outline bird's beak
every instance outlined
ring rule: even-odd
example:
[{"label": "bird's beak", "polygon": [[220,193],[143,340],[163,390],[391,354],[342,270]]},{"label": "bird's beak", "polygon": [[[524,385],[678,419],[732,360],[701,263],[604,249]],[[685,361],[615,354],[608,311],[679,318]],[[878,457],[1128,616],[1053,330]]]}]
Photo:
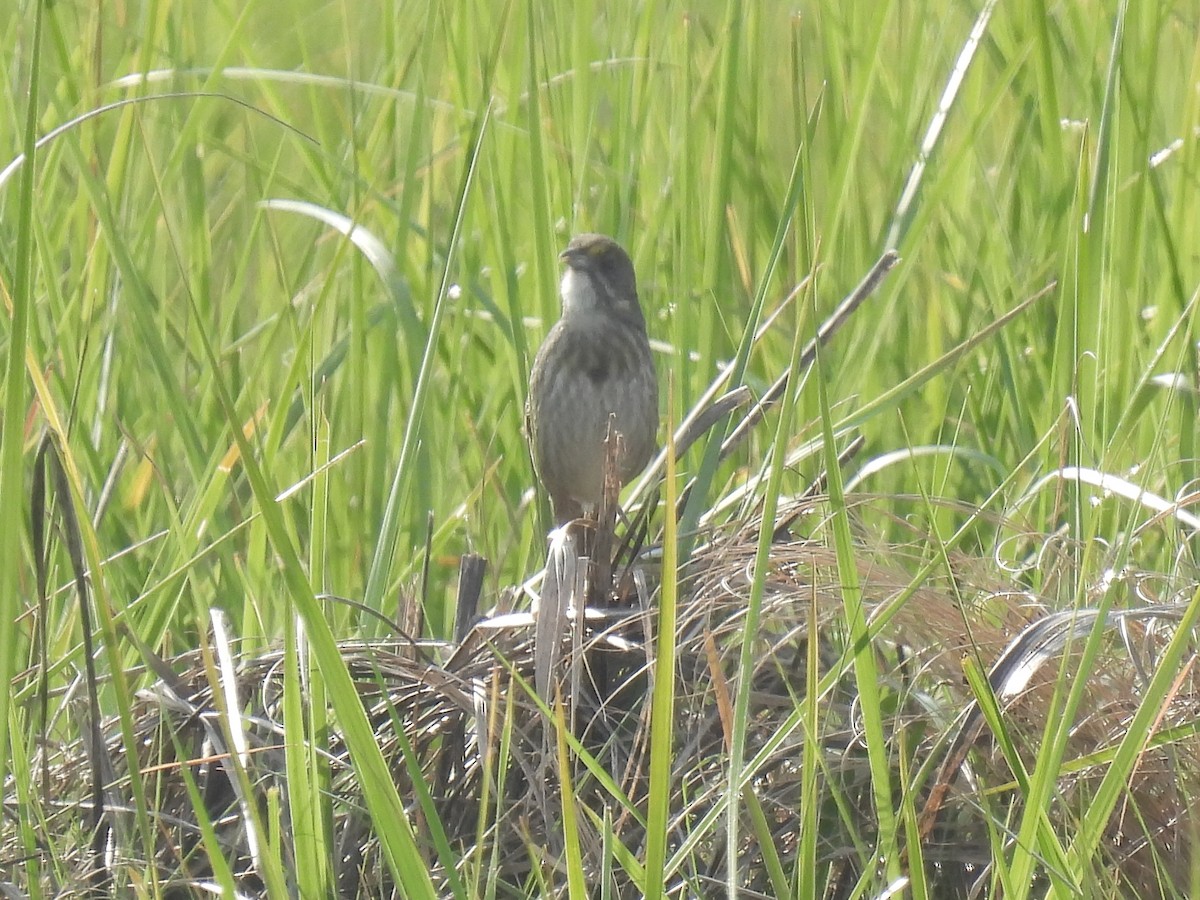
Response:
[{"label": "bird's beak", "polygon": [[560,262],[569,265],[573,263],[577,251],[569,248],[562,251],[559,255]]}]

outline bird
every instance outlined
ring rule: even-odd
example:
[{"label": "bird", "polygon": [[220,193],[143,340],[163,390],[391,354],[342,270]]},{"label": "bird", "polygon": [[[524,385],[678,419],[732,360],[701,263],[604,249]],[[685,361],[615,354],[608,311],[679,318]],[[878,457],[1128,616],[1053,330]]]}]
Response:
[{"label": "bird", "polygon": [[587,233],[574,236],[558,258],[565,265],[560,287],[562,310],[560,320],[549,330],[532,366],[525,412],[525,428],[538,478],[549,495],[556,527],[595,514],[603,493],[605,446],[610,420],[620,437],[617,476],[623,486],[644,468],[656,450],[659,415],[657,377],[637,288],[633,264],[626,250],[615,240],[602,234]]}]

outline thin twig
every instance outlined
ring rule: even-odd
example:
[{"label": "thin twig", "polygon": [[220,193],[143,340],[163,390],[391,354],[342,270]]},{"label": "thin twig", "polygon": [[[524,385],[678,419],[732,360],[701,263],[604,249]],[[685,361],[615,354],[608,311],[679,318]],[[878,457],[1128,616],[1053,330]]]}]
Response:
[{"label": "thin twig", "polygon": [[[825,345],[862,303],[876,291],[886,275],[900,260],[896,250],[888,249],[876,262],[866,276],[822,324],[799,358],[797,372],[807,368],[815,359],[818,348]],[[762,418],[769,407],[782,397],[791,380],[792,371],[784,371],[722,444],[721,458],[725,458],[732,450]]]}]

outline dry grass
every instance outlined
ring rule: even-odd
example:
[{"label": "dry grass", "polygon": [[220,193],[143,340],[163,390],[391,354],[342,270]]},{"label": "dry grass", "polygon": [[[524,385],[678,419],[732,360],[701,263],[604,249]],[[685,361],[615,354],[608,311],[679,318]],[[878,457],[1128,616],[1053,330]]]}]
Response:
[{"label": "dry grass", "polygon": [[[1067,674],[1096,618],[1081,608],[1065,617],[1054,600],[996,580],[994,560],[955,559],[950,572],[913,583],[923,555],[919,545],[873,547],[862,540],[859,570],[886,702],[889,750],[898,783],[922,813],[922,859],[935,896],[974,896],[990,879],[992,856],[1021,810],[1021,790],[964,677],[964,659],[992,670],[992,684],[1022,759],[1035,759],[1061,671]],[[525,895],[536,886],[559,894],[566,878],[554,864],[564,853],[555,727],[534,689],[538,653],[533,614],[499,613],[479,620],[458,644],[407,641],[347,642],[341,646],[441,891],[449,889],[435,834],[440,829],[459,864],[486,861],[500,895]],[[774,852],[790,871],[806,816],[820,823],[819,860],[828,873],[827,896],[851,896],[874,833],[870,780],[840,616],[842,607],[835,557],[824,538],[823,504],[813,499],[792,527],[805,533],[774,544],[756,648],[746,758],[755,761],[750,789],[762,808]],[[136,720],[143,773],[152,790],[159,841],[153,866],[167,896],[201,896],[214,874],[183,774],[193,779],[221,852],[245,896],[265,895],[251,835],[286,793],[280,654],[245,655],[237,660],[237,722],[223,713],[214,673],[199,652],[169,662],[173,675],[139,697]],[[646,746],[655,614],[642,608],[634,588],[579,621],[566,615],[550,700],[561,698],[573,735],[568,796],[593,815],[579,817],[583,866],[594,886],[606,877],[616,896],[638,896],[637,875],[612,864],[614,841],[639,855],[647,797]],[[675,896],[718,895],[726,880],[721,821],[731,693],[739,689],[736,663],[755,547],[739,533],[714,537],[693,556],[680,609],[670,851],[681,853],[670,888]],[[1191,664],[1182,668],[1151,742],[1105,835],[1104,864],[1124,892],[1145,898],[1187,888],[1200,744],[1194,727],[1200,683]],[[1048,822],[1065,835],[1083,809],[1135,707],[1184,598],[1196,584],[1129,571],[1095,589],[1129,592],[1124,613],[1112,613],[1099,664],[1088,675],[1085,715],[1074,725]],[[131,858],[122,801],[126,782],[117,730],[108,722],[108,752],[90,756],[83,744],[48,749],[44,765],[56,812],[46,829],[78,835],[70,882],[43,886],[58,894],[84,893],[109,877],[97,866],[146,870],[147,860]],[[327,746],[340,896],[384,897],[398,894],[379,853],[352,768],[335,728]],[[806,734],[796,710],[811,690],[820,690],[820,811],[801,811],[799,766]],[[93,857],[81,822],[87,819],[92,764],[104,765],[108,861]],[[735,880],[751,895],[773,893],[756,831],[746,831]],[[1071,556],[1047,539],[1038,553],[1047,585],[1066,575]],[[630,588],[654,577],[645,555],[614,579]],[[234,731],[245,733],[247,753],[232,753]],[[815,655],[820,684],[808,684],[809,654]],[[1138,589],[1153,579],[1157,596],[1151,605]],[[432,801],[422,810],[414,775]]]}]

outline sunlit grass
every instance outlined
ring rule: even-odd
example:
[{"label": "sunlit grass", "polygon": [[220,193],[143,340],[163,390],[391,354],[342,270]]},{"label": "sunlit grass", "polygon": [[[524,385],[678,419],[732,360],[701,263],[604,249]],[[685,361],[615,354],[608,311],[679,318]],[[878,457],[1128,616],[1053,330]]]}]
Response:
[{"label": "sunlit grass", "polygon": [[[687,411],[727,363],[757,393],[787,367],[822,319],[892,243],[902,264],[822,354],[820,370],[729,458],[696,446],[679,463],[684,478],[703,473],[696,514],[803,439],[829,443],[796,467],[776,463],[762,482],[785,496],[803,490],[835,450],[832,436],[852,424],[867,444],[844,475],[857,489],[891,497],[911,523],[969,553],[995,550],[994,518],[1007,515],[1034,532],[1070,528],[1086,575],[1133,562],[1172,573],[1188,556],[1128,498],[1045,476],[1064,466],[1116,475],[1172,501],[1197,488],[1198,14],[1191,3],[1166,1],[1135,17],[1085,4],[549,4],[46,5],[39,43],[33,1],[0,24],[0,356],[4,359],[0,675],[14,676],[0,719],[20,744],[10,767],[21,772],[46,728],[56,741],[74,739],[73,719],[53,698],[47,724],[36,713],[34,618],[45,639],[55,699],[83,667],[77,600],[61,534],[49,555],[48,601],[38,603],[28,522],[34,449],[53,430],[76,494],[95,598],[104,605],[101,662],[121,673],[101,698],[125,718],[144,663],[134,634],[163,658],[200,646],[213,607],[223,609],[246,650],[278,645],[304,619],[313,659],[291,659],[291,691],[315,660],[340,727],[368,741],[331,638],[381,633],[351,607],[323,595],[358,601],[429,636],[448,637],[459,557],[469,549],[490,560],[486,597],[495,598],[542,563],[543,520],[520,427],[528,364],[557,310],[557,253],[573,231],[611,232],[631,250],[653,340],[665,408]],[[1041,846],[1035,818],[1016,823],[1024,847],[998,877],[1024,884],[1037,860],[1053,849],[1074,876],[1085,869],[1100,827],[1085,819],[1077,844]],[[323,821],[319,759],[289,748],[312,806],[292,820]],[[819,265],[812,301],[794,302],[752,349],[748,333]],[[945,355],[1057,278],[1058,287],[967,353]],[[289,722],[314,740],[328,723],[289,698]],[[382,783],[386,819],[402,859],[408,830]],[[1059,763],[1050,748],[1035,783],[1048,798]],[[898,533],[886,518],[860,523],[873,541]],[[310,860],[305,885],[327,887],[328,869]],[[928,364],[942,360],[914,390],[903,387]]]}]

